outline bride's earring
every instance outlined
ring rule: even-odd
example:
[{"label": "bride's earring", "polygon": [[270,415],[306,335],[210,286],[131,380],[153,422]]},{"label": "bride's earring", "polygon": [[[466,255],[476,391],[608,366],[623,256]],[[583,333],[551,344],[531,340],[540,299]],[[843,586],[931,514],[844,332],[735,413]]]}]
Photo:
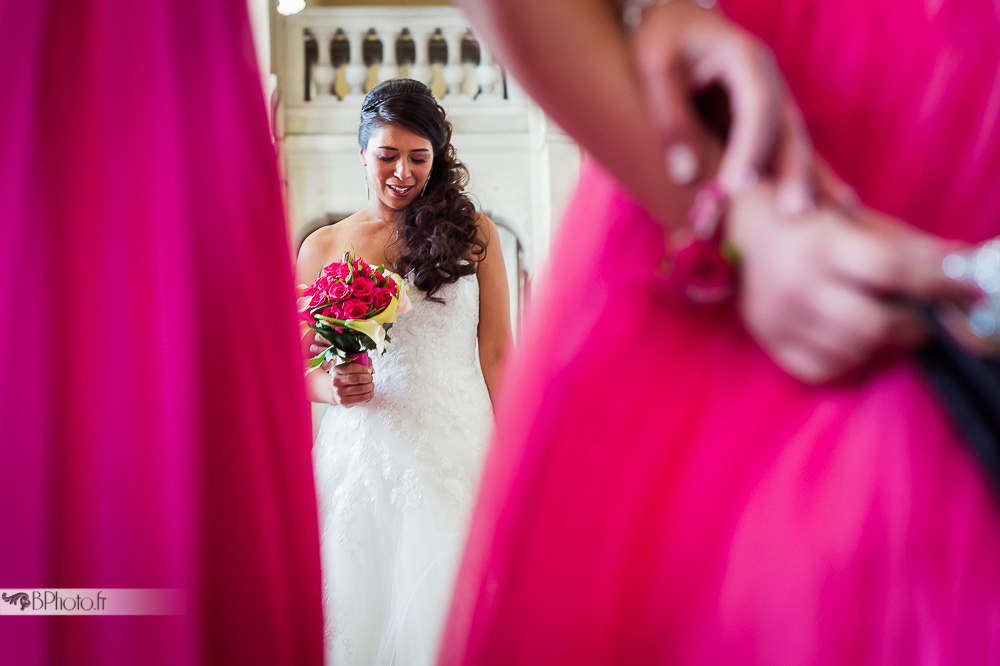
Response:
[{"label": "bride's earring", "polygon": [[366,188],[366,197],[370,202],[370,189],[369,180],[367,176],[367,173],[365,169],[367,165],[363,165],[363,177],[365,182]]},{"label": "bride's earring", "polygon": [[429,179],[429,176],[427,180],[426,180],[421,192],[419,196],[423,196],[426,191],[429,184],[430,177]]}]

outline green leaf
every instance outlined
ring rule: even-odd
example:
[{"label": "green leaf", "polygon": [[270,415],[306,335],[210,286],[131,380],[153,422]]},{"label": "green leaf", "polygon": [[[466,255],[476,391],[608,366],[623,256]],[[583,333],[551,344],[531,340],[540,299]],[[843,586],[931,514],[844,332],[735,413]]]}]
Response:
[{"label": "green leaf", "polygon": [[327,307],[333,304],[333,301],[327,301],[319,305],[310,308],[310,313],[314,318],[319,316],[317,313],[321,311]]}]

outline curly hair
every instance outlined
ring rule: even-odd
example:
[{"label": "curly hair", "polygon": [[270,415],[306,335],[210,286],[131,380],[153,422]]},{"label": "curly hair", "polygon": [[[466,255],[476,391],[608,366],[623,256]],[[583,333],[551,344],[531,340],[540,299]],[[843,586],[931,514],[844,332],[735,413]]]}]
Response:
[{"label": "curly hair", "polygon": [[388,125],[398,126],[421,136],[431,142],[433,153],[432,166],[424,193],[397,213],[399,236],[394,269],[404,275],[412,271],[413,284],[426,293],[428,299],[443,303],[435,294],[442,287],[476,271],[477,264],[486,257],[486,245],[479,232],[476,207],[465,192],[469,177],[467,168],[459,161],[451,141],[452,126],[428,87],[413,79],[391,79],[375,86],[368,93],[362,106],[358,141],[364,150],[372,133],[379,128]]}]

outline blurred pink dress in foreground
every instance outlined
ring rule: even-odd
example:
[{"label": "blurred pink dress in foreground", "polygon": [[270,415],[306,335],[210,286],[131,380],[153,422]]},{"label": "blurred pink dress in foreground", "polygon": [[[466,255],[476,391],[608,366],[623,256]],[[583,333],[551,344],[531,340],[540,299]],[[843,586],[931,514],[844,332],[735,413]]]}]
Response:
[{"label": "blurred pink dress in foreground", "polygon": [[[533,318],[507,377],[497,427],[443,651],[442,664],[1000,664],[1000,513],[984,474],[911,361],[899,361],[860,384],[812,389],[786,376],[755,346],[731,311],[697,312],[658,296],[652,285],[662,232],[608,175],[590,164],[567,214],[555,255],[533,305]],[[725,1],[729,14],[771,43],[809,122],[816,144],[868,204],[941,235],[975,241],[1000,233],[1000,6],[990,0],[917,2]]]},{"label": "blurred pink dress in foreground", "polygon": [[317,521],[310,458],[310,437],[295,324],[292,281],[274,152],[269,137],[245,0],[191,3],[168,0],[95,0],[87,2],[0,0],[0,62],[5,63],[0,125],[0,343],[4,360],[0,394],[0,588],[178,588],[186,592],[190,612],[181,616],[0,617],[0,661],[7,664],[170,664],[321,664],[322,633]]}]

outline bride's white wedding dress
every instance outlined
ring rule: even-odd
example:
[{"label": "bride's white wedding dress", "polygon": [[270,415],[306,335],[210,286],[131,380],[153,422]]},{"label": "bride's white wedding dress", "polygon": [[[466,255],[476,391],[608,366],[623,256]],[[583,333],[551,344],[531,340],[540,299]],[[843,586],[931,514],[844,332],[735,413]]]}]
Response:
[{"label": "bride's white wedding dress", "polygon": [[476,357],[479,298],[478,282],[474,273],[438,290],[444,304],[427,301],[421,292],[411,287],[412,310],[400,316],[389,334],[392,340],[385,355],[372,355],[375,391],[372,402],[351,407],[329,406],[312,449],[320,507],[327,664],[433,665],[459,562],[492,416],[490,400]]}]

